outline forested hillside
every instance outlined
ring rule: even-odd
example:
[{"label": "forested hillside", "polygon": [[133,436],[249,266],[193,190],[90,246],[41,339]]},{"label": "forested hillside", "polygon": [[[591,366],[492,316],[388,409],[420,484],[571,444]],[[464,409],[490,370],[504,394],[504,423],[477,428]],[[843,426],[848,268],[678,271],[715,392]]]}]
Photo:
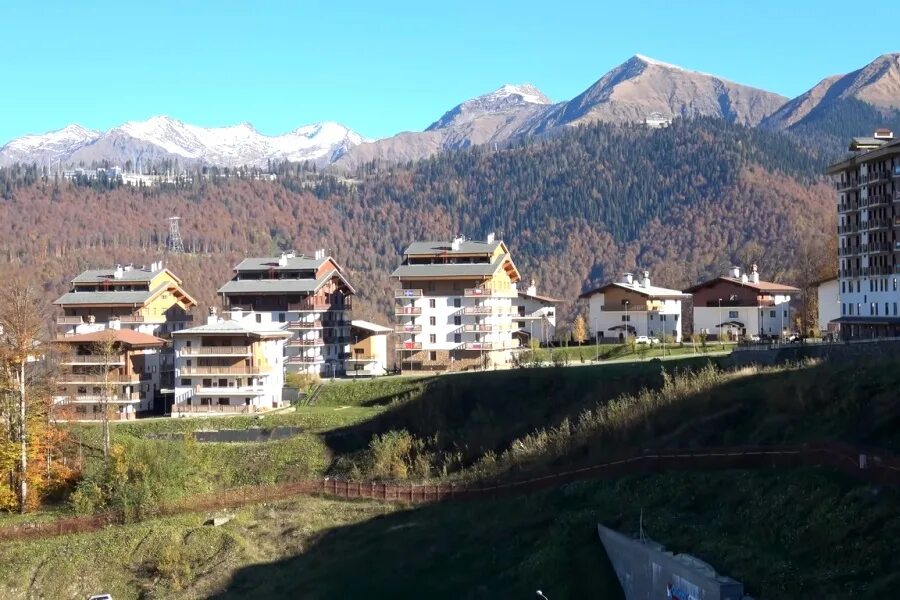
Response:
[{"label": "forested hillside", "polygon": [[524,277],[537,279],[539,291],[572,300],[583,288],[615,276],[622,270],[649,269],[656,283],[681,287],[723,270],[731,263],[759,262],[763,277],[803,278],[800,256],[828,258],[835,225],[832,190],[819,176],[827,160],[790,136],[707,119],[679,122],[664,130],[598,124],[574,129],[555,137],[494,151],[483,147],[448,153],[414,164],[380,169],[364,164],[354,181],[341,180],[298,165],[281,165],[277,182],[198,178],[170,188],[136,189],[112,185],[79,185],[39,177],[35,168],[19,167],[0,170],[0,275],[23,274],[40,279],[49,298],[64,290],[67,281],[83,266],[130,262],[147,264],[163,254],[169,215],[182,216],[182,233],[192,254],[168,257],[169,263],[203,304],[215,302],[215,289],[230,276],[230,268],[242,256],[291,248],[309,252],[322,246],[349,269],[361,296],[360,315],[385,319],[391,302],[389,275],[405,245],[416,239],[446,239],[458,232],[477,239],[494,230],[506,240]]}]

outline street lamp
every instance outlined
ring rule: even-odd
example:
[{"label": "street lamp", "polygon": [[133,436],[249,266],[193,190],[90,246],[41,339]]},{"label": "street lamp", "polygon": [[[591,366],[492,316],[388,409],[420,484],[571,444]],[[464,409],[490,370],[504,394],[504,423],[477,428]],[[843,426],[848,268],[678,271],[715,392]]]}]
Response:
[{"label": "street lamp", "polygon": [[624,300],[625,310],[625,326],[624,324],[625,330],[625,343],[628,344],[629,324],[629,318],[628,314],[629,300]]}]

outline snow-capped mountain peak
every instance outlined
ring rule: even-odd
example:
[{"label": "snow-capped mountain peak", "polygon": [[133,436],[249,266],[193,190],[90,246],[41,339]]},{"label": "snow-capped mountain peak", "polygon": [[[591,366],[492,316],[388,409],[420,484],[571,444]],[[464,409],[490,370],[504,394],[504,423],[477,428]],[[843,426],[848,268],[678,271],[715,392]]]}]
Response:
[{"label": "snow-capped mountain peak", "polygon": [[505,84],[491,92],[463,102],[444,114],[440,119],[429,126],[426,131],[446,128],[456,123],[467,122],[482,116],[497,113],[504,113],[526,109],[530,111],[550,105],[552,101],[533,85],[526,83],[521,85]]},{"label": "snow-capped mountain peak", "polygon": [[531,84],[527,83],[521,85],[509,84],[505,84],[493,92],[479,97],[473,100],[479,100],[491,102],[501,101],[510,98],[516,99],[524,103],[537,104],[551,104],[550,99],[546,96],[537,88]]},{"label": "snow-capped mountain peak", "polygon": [[12,140],[0,149],[0,159],[5,163],[18,162],[36,162],[41,163],[50,160],[54,161],[77,149],[94,141],[100,136],[101,132],[88,129],[76,124],[71,124],[61,129],[38,135],[28,135]]}]

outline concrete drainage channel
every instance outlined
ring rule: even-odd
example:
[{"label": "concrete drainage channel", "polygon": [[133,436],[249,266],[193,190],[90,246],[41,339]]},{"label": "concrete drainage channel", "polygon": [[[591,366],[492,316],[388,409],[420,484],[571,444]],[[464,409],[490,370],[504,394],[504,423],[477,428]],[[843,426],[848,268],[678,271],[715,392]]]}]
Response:
[{"label": "concrete drainage channel", "polygon": [[[279,426],[271,428],[227,429],[220,430],[196,431],[187,434],[192,435],[195,440],[200,443],[260,443],[286,439],[296,436],[302,432],[302,428],[287,426]],[[186,434],[180,433],[154,435],[154,439],[172,440],[181,440]]]}]

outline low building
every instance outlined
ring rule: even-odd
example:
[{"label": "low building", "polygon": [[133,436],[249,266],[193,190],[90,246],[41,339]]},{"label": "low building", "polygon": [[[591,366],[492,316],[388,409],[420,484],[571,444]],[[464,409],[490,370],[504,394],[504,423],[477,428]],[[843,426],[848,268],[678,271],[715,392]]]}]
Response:
[{"label": "low building", "polygon": [[384,375],[388,372],[388,361],[387,338],[393,329],[363,320],[351,320],[351,337],[352,343],[349,357],[346,361],[346,376],[351,377],[372,377]]},{"label": "low building", "polygon": [[402,262],[391,275],[402,285],[395,292],[396,333],[401,337],[397,347],[397,362],[402,370],[456,371],[510,366],[519,342],[514,337],[514,301],[519,297],[516,285],[520,277],[506,244],[489,234],[485,241],[469,240],[459,236],[449,241],[414,242],[405,250]]},{"label": "low building", "polygon": [[284,343],[293,334],[270,323],[260,324],[220,319],[212,308],[205,325],[179,331],[173,334],[175,353],[175,401],[172,407],[172,417],[191,414],[252,413],[281,407],[284,381]]},{"label": "low building", "polygon": [[54,418],[65,420],[102,420],[104,411],[111,420],[134,419],[138,412],[148,411],[153,407],[154,393],[154,382],[158,382],[160,349],[166,344],[165,340],[133,330],[112,328],[85,333],[58,338],[57,345],[61,351],[60,372],[56,380],[56,388],[51,409]]},{"label": "low building", "polygon": [[289,372],[328,376],[340,375],[346,370],[345,360],[349,357],[351,300],[355,293],[344,270],[335,260],[320,249],[311,256],[297,255],[292,251],[283,253],[279,256],[247,258],[234,267],[234,277],[219,289],[225,309],[233,320],[249,324],[269,326],[290,331],[293,335],[285,346],[286,365]]},{"label": "low building", "polygon": [[517,297],[513,299],[513,304],[516,332],[525,342],[526,346],[531,339],[544,346],[556,338],[556,320],[557,306],[562,301],[548,296],[539,295],[533,279],[525,291],[518,291]]},{"label": "low building", "polygon": [[839,281],[837,277],[833,277],[820,281],[816,284],[817,292],[818,316],[818,327],[820,333],[835,333],[839,331],[839,325],[836,321],[841,315],[841,308],[839,288]]},{"label": "low building", "polygon": [[779,337],[791,331],[793,314],[790,304],[792,297],[797,295],[800,290],[792,286],[761,280],[757,266],[753,264],[750,274],[742,273],[740,267],[732,267],[729,274],[697,284],[685,290],[692,295],[693,307],[693,333],[711,336],[716,339],[736,340],[752,336],[769,336]]},{"label": "low building", "polygon": [[595,336],[598,342],[624,342],[631,336],[645,336],[660,339],[664,336],[677,343],[682,341],[682,300],[689,297],[681,291],[651,285],[649,272],[645,271],[640,281],[635,281],[632,273],[625,273],[621,281],[609,283],[580,295],[579,299],[588,301],[590,334]]}]

